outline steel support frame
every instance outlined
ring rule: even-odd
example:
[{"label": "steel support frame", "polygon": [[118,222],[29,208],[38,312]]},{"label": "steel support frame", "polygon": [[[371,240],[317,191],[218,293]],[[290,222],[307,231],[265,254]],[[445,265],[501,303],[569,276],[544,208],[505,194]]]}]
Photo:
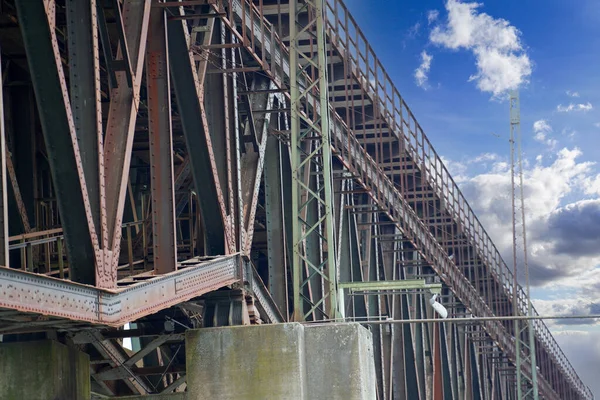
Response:
[{"label": "steel support frame", "polygon": [[[106,290],[21,271],[16,269],[0,268],[0,281],[7,287],[6,296],[0,299],[0,308],[7,308],[26,313],[36,314],[75,321],[82,321],[92,324],[119,327],[127,323],[217,289],[234,284],[242,279],[239,266],[239,256],[233,255],[202,262],[192,260],[182,265],[177,271],[155,277],[151,270],[142,282],[134,280],[119,282],[123,287],[116,290]],[[35,285],[35,292],[30,289],[31,285]],[[56,323],[48,320],[49,324]]]},{"label": "steel support frame", "polygon": [[269,273],[268,288],[275,301],[287,320],[289,319],[288,300],[288,269],[290,265],[287,252],[287,243],[291,238],[287,237],[286,227],[292,222],[285,218],[286,210],[290,205],[284,201],[284,192],[290,189],[284,186],[282,174],[290,168],[284,169],[283,164],[289,164],[289,159],[282,158],[282,143],[274,136],[269,134],[265,151],[264,183],[265,187],[265,198],[267,241],[267,253]]},{"label": "steel support frame", "polygon": [[[111,288],[116,284],[116,273],[121,245],[122,221],[128,182],[136,119],[140,101],[140,90],[147,42],[148,26],[150,18],[151,0],[126,0],[123,5],[123,11],[117,10],[117,27],[125,37],[119,45],[116,58],[132,68],[115,71],[117,87],[111,90],[110,101],[104,145],[104,157],[107,228],[107,235],[102,244],[111,251],[103,264],[104,270],[99,274],[101,278],[98,287]],[[116,9],[120,7],[119,3],[115,2]]]},{"label": "steel support frame", "polygon": [[[86,88],[75,83],[73,101],[77,104],[91,99],[91,106],[77,111],[81,119],[75,122],[70,101],[55,29],[55,3],[51,0],[20,1],[16,5],[37,103],[51,171],[66,240],[66,244],[70,265],[70,280],[88,284],[100,284],[98,272],[103,266],[103,258],[100,252],[99,243],[88,193],[77,130],[91,127],[93,132],[97,132],[97,126],[93,121],[94,104],[97,99],[94,89]],[[94,53],[98,49],[92,45],[84,54],[78,53],[79,57],[73,66],[75,74],[91,62],[93,66]],[[83,32],[77,39],[85,41],[90,38],[92,22],[91,20],[87,33]],[[98,82],[92,77],[88,76],[83,85],[94,85]],[[94,161],[86,158],[86,171],[91,171],[95,166],[87,166]],[[73,46],[72,52],[78,52],[79,47]],[[83,5],[77,12],[86,11]],[[93,145],[91,140],[84,145]],[[92,67],[92,74],[97,70]]]},{"label": "steel support frame", "polygon": [[[204,226],[206,248],[208,255],[228,254],[231,242],[228,218],[222,187],[216,165],[215,156],[210,135],[203,97],[203,88],[204,84],[200,82],[200,77],[205,77],[196,68],[194,57],[190,42],[191,38],[185,20],[169,20],[167,23],[169,54],[171,69],[171,76],[183,125],[196,192],[204,194],[198,197]],[[180,8],[179,12],[184,13]]]},{"label": "steel support frame", "polygon": [[[310,314],[314,319],[334,318],[338,315],[336,255],[333,217],[330,139],[327,69],[325,55],[324,6],[323,0],[308,0],[304,1],[292,0],[289,8],[290,26],[290,76],[291,128],[290,141],[292,170],[293,260],[292,264],[293,278],[294,320],[303,322]],[[302,51],[300,41],[306,31],[316,36],[317,57],[308,56]],[[312,277],[317,276],[322,283],[321,298],[310,298],[303,294]],[[316,234],[321,247],[318,261],[310,257],[306,246],[308,241]],[[305,81],[299,78],[308,71],[309,67],[314,80],[304,88]],[[307,215],[310,206],[316,206],[318,212],[314,222],[310,221]],[[302,23],[298,17],[304,9],[308,10],[309,19],[307,23]],[[317,185],[310,185],[313,178]],[[300,65],[306,61],[306,68]]]},{"label": "steel support frame", "polygon": [[166,10],[155,6],[160,2],[153,0],[148,32],[148,42],[146,50],[146,74],[149,122],[150,148],[150,163],[152,203],[152,220],[154,268],[157,274],[165,274],[176,270],[177,262],[177,255],[175,225],[175,203],[171,112],[171,95],[168,50],[166,31]]},{"label": "steel support frame", "polygon": [[0,55],[0,266],[9,266],[9,229],[8,222],[7,175],[6,163],[8,160],[8,155],[6,145],[6,133],[4,115],[4,83],[1,59]]}]

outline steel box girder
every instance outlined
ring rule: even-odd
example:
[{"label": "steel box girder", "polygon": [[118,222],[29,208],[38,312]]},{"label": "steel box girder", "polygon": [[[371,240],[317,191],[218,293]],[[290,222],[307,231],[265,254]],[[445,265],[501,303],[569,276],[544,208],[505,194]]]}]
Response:
[{"label": "steel box girder", "polygon": [[112,290],[99,289],[91,286],[66,281],[8,268],[0,268],[0,289],[5,295],[0,298],[0,307],[61,318],[117,327],[206,293],[239,281],[239,255],[219,257],[209,261],[195,263],[191,261],[185,267],[180,266],[178,271],[155,277],[122,289]]}]

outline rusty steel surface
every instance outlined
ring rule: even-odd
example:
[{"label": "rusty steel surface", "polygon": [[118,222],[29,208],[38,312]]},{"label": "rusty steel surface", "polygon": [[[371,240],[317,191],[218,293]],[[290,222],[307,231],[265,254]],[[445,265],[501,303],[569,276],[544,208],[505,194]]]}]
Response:
[{"label": "rusty steel surface", "polygon": [[134,280],[120,282],[121,285],[129,282],[129,286],[113,290],[108,290],[42,276],[8,268],[0,268],[0,307],[73,320],[118,327],[145,316],[200,295],[234,283],[238,281],[239,261],[238,256],[228,256],[202,262],[187,261],[178,271],[158,276],[149,275],[142,283]]},{"label": "rusty steel surface", "polygon": [[176,270],[177,250],[176,246],[175,219],[174,173],[173,168],[171,105],[170,87],[166,31],[166,12],[159,8],[152,8],[150,16],[148,42],[146,52],[146,77],[148,89],[148,107],[149,121],[152,204],[152,222],[154,263],[157,274],[163,274]]}]

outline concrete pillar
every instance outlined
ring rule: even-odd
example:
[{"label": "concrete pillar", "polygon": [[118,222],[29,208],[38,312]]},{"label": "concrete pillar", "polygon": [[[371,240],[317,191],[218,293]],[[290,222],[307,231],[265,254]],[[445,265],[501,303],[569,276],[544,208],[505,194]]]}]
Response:
[{"label": "concrete pillar", "polygon": [[186,331],[186,344],[188,400],[221,399],[259,400],[268,399],[313,400],[317,399],[376,400],[376,382],[372,340],[371,332],[358,324],[303,325],[296,323],[285,324],[239,327],[212,328]]},{"label": "concrete pillar", "polygon": [[68,400],[72,399],[83,400],[90,399],[90,380],[89,355],[54,341],[45,340],[43,341],[4,343],[0,343],[0,398],[7,400],[45,400],[49,399],[58,400]]},{"label": "concrete pillar", "polygon": [[372,333],[357,323],[338,323],[340,324],[305,325],[305,338],[307,374],[309,384],[308,393],[308,399],[349,400],[347,399],[366,400],[376,399],[376,381]]},{"label": "concrete pillar", "polygon": [[305,399],[306,381],[303,326],[297,323],[255,326],[240,326],[191,330],[186,331],[186,367],[188,400],[215,399],[258,400],[269,399],[292,400]]}]

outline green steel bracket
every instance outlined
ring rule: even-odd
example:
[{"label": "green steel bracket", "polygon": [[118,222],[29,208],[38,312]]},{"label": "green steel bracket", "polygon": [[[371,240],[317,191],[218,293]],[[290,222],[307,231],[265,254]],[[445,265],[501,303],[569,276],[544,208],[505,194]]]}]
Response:
[{"label": "green steel bracket", "polygon": [[338,283],[338,288],[343,290],[348,288],[349,292],[364,291],[379,291],[402,290],[416,290],[421,289],[428,290],[433,294],[440,294],[442,287],[441,283],[428,284],[424,279],[409,279],[405,280],[385,281],[350,282]]},{"label": "green steel bracket", "polygon": [[345,308],[344,293],[346,290],[350,293],[357,292],[382,291],[407,290],[427,290],[434,294],[441,294],[442,284],[438,283],[429,284],[423,279],[408,279],[404,280],[375,281],[357,282],[338,282],[339,298],[339,307],[341,318],[345,318]]}]

